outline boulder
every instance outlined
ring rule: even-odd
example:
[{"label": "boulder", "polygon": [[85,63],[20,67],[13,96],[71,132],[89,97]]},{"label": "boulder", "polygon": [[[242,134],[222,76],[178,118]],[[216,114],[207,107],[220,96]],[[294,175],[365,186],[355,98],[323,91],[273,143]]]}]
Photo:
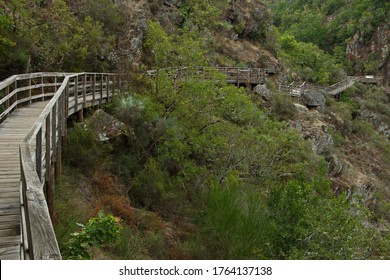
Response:
[{"label": "boulder", "polygon": [[325,98],[320,92],[307,90],[308,91],[305,91],[302,97],[303,97],[303,101],[305,105],[309,108],[316,108],[319,112],[323,113],[325,110],[325,102],[326,102]]},{"label": "boulder", "polygon": [[126,124],[125,124],[107,113],[100,109],[97,109],[93,115],[90,120],[90,124],[92,128],[98,137],[99,141],[104,141],[113,140],[122,135],[127,128]]},{"label": "boulder", "polygon": [[257,94],[259,94],[267,101],[271,100],[270,99],[271,93],[270,91],[265,84],[259,84],[254,87],[254,92]]}]

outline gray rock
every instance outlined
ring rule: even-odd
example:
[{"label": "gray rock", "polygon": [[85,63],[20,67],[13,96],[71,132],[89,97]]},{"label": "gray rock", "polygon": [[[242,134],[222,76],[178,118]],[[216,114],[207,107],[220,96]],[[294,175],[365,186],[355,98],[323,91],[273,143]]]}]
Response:
[{"label": "gray rock", "polygon": [[379,133],[380,133],[387,137],[386,138],[390,140],[390,129],[389,125],[382,121],[378,115],[371,111],[367,109],[365,109],[358,113],[357,119],[361,120],[365,120],[371,123]]},{"label": "gray rock", "polygon": [[92,128],[98,137],[99,141],[106,141],[115,139],[119,136],[123,134],[123,130],[125,132],[127,125],[100,109],[93,114],[90,120],[90,124]]},{"label": "gray rock", "polygon": [[325,110],[325,103],[326,101],[324,96],[320,93],[315,91],[314,91],[309,90],[305,91],[302,97],[303,97],[303,101],[305,105],[309,108],[316,108],[319,112],[323,113]]},{"label": "gray rock", "polygon": [[265,84],[259,84],[255,86],[254,91],[257,95],[258,94],[262,95],[263,98],[268,101],[270,100],[271,93],[270,91]]},{"label": "gray rock", "polygon": [[328,163],[328,173],[330,177],[338,177],[345,171],[346,167],[343,161],[340,160],[335,154],[329,153],[325,156],[325,158]]},{"label": "gray rock", "polygon": [[312,145],[313,151],[315,151],[318,155],[322,155],[328,153],[333,145],[334,145],[334,142],[332,136],[326,133],[322,133],[313,138],[312,141]]}]

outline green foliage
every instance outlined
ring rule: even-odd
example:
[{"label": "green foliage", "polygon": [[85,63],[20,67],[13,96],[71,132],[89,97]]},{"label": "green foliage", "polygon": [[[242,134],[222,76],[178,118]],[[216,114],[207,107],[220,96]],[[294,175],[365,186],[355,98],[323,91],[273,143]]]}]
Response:
[{"label": "green foliage", "polygon": [[95,246],[99,247],[113,243],[117,242],[119,240],[120,232],[120,226],[118,222],[115,217],[109,214],[105,215],[102,211],[99,211],[97,217],[90,218],[86,225],[78,224],[81,228],[81,232],[76,232],[72,234],[70,239],[65,245],[65,249],[64,254],[65,258],[70,259],[90,259],[90,255],[88,251],[91,246]]},{"label": "green foliage", "polygon": [[271,100],[272,112],[273,114],[278,120],[283,121],[287,121],[288,119],[292,119],[296,116],[297,112],[297,110],[292,102],[291,97],[283,93],[284,94],[276,94],[272,95]]},{"label": "green foliage", "polygon": [[97,137],[92,129],[88,123],[82,123],[78,124],[75,124],[73,128],[69,130],[68,137],[68,142],[67,144],[69,148],[65,154],[65,162],[73,166],[77,167],[86,172],[92,169],[93,167],[102,166],[107,163],[109,154],[112,148],[111,148],[110,144],[106,143],[98,142]]},{"label": "green foliage", "polygon": [[268,193],[258,193],[253,187],[245,186],[235,173],[231,173],[222,184],[213,183],[207,193],[207,203],[205,215],[202,219],[201,230],[196,241],[202,244],[196,253],[207,259],[249,259],[260,258],[265,259],[359,259],[376,258],[380,256],[388,256],[389,240],[387,236],[382,236],[372,229],[361,224],[366,211],[357,204],[351,205],[341,197],[334,197],[330,192],[329,183],[325,180],[316,180],[310,183],[297,179],[278,186],[273,186]]},{"label": "green foliage", "polygon": [[133,186],[131,190],[131,194],[135,199],[137,201],[142,204],[143,207],[149,208],[154,210],[158,210],[162,211],[164,206],[168,203],[170,199],[174,198],[175,193],[173,190],[174,185],[167,171],[161,168],[158,162],[154,158],[150,158],[145,165],[143,170],[137,174],[137,175],[134,179]]},{"label": "green foliage", "polygon": [[0,70],[0,76],[29,71],[83,71],[105,71],[110,66],[100,58],[106,57],[113,46],[113,37],[103,33],[103,23],[99,23],[99,18],[93,14],[94,19],[87,15],[76,17],[70,10],[65,0],[53,0],[50,5],[41,5],[33,1],[23,0],[0,2],[2,8],[0,14],[0,55],[1,66]]},{"label": "green foliage", "polygon": [[258,257],[258,250],[261,246],[263,241],[262,237],[264,233],[264,224],[261,222],[264,220],[265,208],[260,195],[253,192],[243,192],[242,185],[236,174],[230,173],[222,185],[215,182],[211,185],[207,193],[207,202],[206,215],[203,220],[202,230],[200,234],[203,237],[198,241],[203,242],[200,253],[202,258],[209,259],[252,259]]},{"label": "green foliage", "polygon": [[202,31],[206,29],[214,29],[218,25],[218,21],[221,15],[222,10],[224,5],[226,1],[213,1],[213,3],[207,0],[187,0],[182,4],[180,8],[180,12],[183,18],[182,26],[198,31]]},{"label": "green foliage", "polygon": [[[276,26],[280,29],[282,33],[293,35],[299,40],[317,45],[323,50],[334,55],[338,56],[338,61],[343,63],[345,67],[350,67],[345,60],[345,54],[346,42],[350,41],[358,32],[363,39],[362,43],[367,44],[379,26],[387,24],[390,17],[390,2],[363,0],[350,0],[352,1],[338,0],[313,1],[305,0],[296,1],[282,0],[280,1],[268,1],[273,13]],[[378,69],[373,60],[371,63],[365,63],[365,69],[371,73],[375,73]],[[339,59],[341,55],[344,59]],[[355,69],[357,71],[364,69]]]},{"label": "green foliage", "polygon": [[203,45],[202,38],[199,38],[196,32],[185,28],[180,31],[180,36],[168,36],[160,25],[156,22],[148,21],[148,28],[147,37],[145,42],[145,46],[149,52],[150,51],[154,58],[154,66],[158,68],[175,67],[180,67],[199,66],[206,65],[206,61],[204,56],[205,52],[202,47]]},{"label": "green foliage", "polygon": [[310,43],[299,42],[292,35],[281,35],[280,40],[281,49],[279,54],[286,64],[292,71],[291,75],[297,75],[307,81],[325,85],[332,83],[336,81],[341,70],[341,67],[335,63],[334,59],[323,51],[317,46]]},{"label": "green foliage", "polygon": [[85,9],[82,9],[83,17],[92,17],[93,21],[102,24],[105,31],[105,33],[115,34],[121,32],[121,27],[125,21],[124,17],[125,17],[123,9],[110,0],[87,0],[85,5]]}]

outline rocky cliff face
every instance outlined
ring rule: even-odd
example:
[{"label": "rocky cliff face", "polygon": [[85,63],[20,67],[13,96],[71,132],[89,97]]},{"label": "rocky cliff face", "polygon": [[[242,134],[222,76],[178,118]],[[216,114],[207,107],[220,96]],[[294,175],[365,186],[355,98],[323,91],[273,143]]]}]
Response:
[{"label": "rocky cliff face", "polygon": [[123,31],[117,39],[115,50],[110,54],[109,59],[120,71],[125,71],[129,69],[138,68],[141,63],[143,43],[146,35],[147,27],[147,20],[150,10],[147,1],[123,0],[116,0],[116,4],[122,9],[126,19],[126,23],[121,30]]},{"label": "rocky cliff face", "polygon": [[372,35],[363,33],[359,31],[353,37],[347,44],[346,54],[348,60],[360,64],[361,74],[372,74],[378,70],[384,78],[386,83],[389,83],[390,79],[390,30],[388,25],[383,25],[378,27],[376,31]]},{"label": "rocky cliff face", "polygon": [[224,14],[224,18],[234,26],[231,36],[234,38],[239,38],[251,40],[258,39],[264,39],[267,31],[270,25],[271,16],[269,11],[267,7],[261,2],[257,1],[235,0],[231,0]]}]

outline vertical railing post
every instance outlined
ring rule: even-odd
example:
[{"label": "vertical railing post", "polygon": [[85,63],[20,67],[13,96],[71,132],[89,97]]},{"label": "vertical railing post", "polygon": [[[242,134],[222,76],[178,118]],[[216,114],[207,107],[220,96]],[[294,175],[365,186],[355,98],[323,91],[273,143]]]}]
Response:
[{"label": "vertical railing post", "polygon": [[100,87],[100,94],[99,103],[100,107],[102,105],[103,93],[103,84],[104,86],[103,82],[104,80],[104,76],[105,75],[101,74]]},{"label": "vertical railing post", "polygon": [[65,107],[64,101],[65,99],[67,87],[65,87],[65,89],[58,101],[57,110],[57,116],[58,114],[57,122],[58,124],[56,128],[56,159],[55,164],[56,162],[55,173],[55,177],[59,180],[61,179],[62,169],[62,148],[63,126],[63,122]]},{"label": "vertical railing post", "polygon": [[86,108],[86,95],[87,79],[87,74],[85,74],[82,76],[83,88],[83,105],[82,107],[83,109]]},{"label": "vertical railing post", "polygon": [[[16,104],[15,108],[19,107],[17,106],[18,96],[18,92],[16,91],[15,94],[15,104]],[[18,86],[18,82],[16,79],[14,85],[14,90],[15,90],[17,90]]]},{"label": "vertical railing post", "polygon": [[96,73],[94,73],[93,76],[92,86],[93,96],[93,106],[95,106],[96,96]]},{"label": "vertical railing post", "polygon": [[31,100],[32,96],[32,92],[31,88],[32,82],[31,76],[28,80],[28,84],[29,88],[28,92],[29,98],[29,104],[32,104],[32,98]]},{"label": "vertical railing post", "polygon": [[54,92],[57,92],[58,87],[57,86],[57,74],[54,79],[55,88]]},{"label": "vertical railing post", "polygon": [[40,100],[44,101],[44,96],[45,92],[44,87],[44,78],[42,73],[40,84],[41,82],[41,91],[42,99]]},{"label": "vertical railing post", "polygon": [[75,76],[74,94],[75,102],[75,110],[73,111],[77,112],[78,110],[78,77],[80,76],[76,75],[78,76]]},{"label": "vertical railing post", "polygon": [[[58,114],[57,105],[58,103],[56,102],[53,106],[51,116],[52,114],[52,121],[51,134],[52,152],[52,160],[55,161],[56,161],[56,155],[57,137],[57,120]],[[60,97],[59,101],[61,99]]]},{"label": "vertical railing post", "polygon": [[55,210],[54,205],[54,184],[52,168],[51,151],[52,151],[51,138],[52,129],[51,124],[51,114],[49,113],[46,118],[45,123],[46,127],[45,136],[45,163],[46,167],[45,178],[46,193],[47,199],[47,203],[50,215],[53,219]]},{"label": "vertical railing post", "polygon": [[106,92],[107,98],[106,103],[108,103],[110,99],[110,93],[109,95],[110,85],[109,87],[110,81],[110,74],[107,74],[106,77],[107,77],[106,80],[107,78],[106,87]]},{"label": "vertical railing post", "polygon": [[[5,110],[7,110],[9,108],[10,104],[10,102],[8,98],[5,103]],[[9,86],[7,86],[4,91],[5,91],[4,94],[5,94],[4,97],[8,96],[9,94]],[[7,116],[9,115],[8,113]]]},{"label": "vertical railing post", "polygon": [[61,117],[61,122],[60,120],[61,126],[61,130],[60,128],[61,134],[61,143],[62,141],[61,149],[65,150],[67,145],[67,119],[69,112],[69,87],[70,79],[68,79],[68,81],[67,85],[65,89],[65,94],[62,95],[62,101],[61,112],[62,110]]},{"label": "vertical railing post", "polygon": [[42,127],[41,127],[38,132],[36,136],[36,150],[35,154],[36,160],[36,170],[40,181],[42,182]]}]

